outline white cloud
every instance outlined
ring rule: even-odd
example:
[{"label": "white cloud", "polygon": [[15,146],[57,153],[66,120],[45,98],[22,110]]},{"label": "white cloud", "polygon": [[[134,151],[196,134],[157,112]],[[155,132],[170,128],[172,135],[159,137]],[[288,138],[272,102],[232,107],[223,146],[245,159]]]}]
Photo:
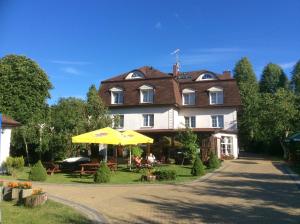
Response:
[{"label": "white cloud", "polygon": [[296,63],[296,61],[291,61],[293,62],[282,63],[278,64],[283,68],[281,69],[292,69]]},{"label": "white cloud", "polygon": [[85,61],[77,61],[61,60],[52,60],[49,62],[56,64],[71,65],[85,65],[92,64],[91,62]]},{"label": "white cloud", "polygon": [[159,29],[158,30],[162,28],[162,23],[160,21],[155,24],[155,29]]},{"label": "white cloud", "polygon": [[63,72],[74,75],[79,75],[80,74],[79,70],[73,67],[65,67],[61,69]]}]

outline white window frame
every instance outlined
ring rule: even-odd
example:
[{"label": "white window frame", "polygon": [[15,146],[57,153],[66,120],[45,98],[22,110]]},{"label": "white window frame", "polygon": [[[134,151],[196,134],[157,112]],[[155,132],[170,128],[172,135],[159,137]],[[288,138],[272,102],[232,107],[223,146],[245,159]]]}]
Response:
[{"label": "white window frame", "polygon": [[[111,93],[111,104],[117,104],[115,105],[122,104],[124,103],[124,93],[123,89],[115,87],[114,87],[110,89]],[[116,96],[114,95],[118,95],[117,102],[115,102]]]},{"label": "white window frame", "polygon": [[140,71],[136,70],[137,71],[133,71],[129,73],[128,74],[125,79],[140,79],[144,78],[144,74]]},{"label": "white window frame", "polygon": [[[154,127],[154,114],[143,114],[142,117],[142,127]],[[145,123],[145,119],[147,120]],[[151,121],[152,118],[152,123]]]},{"label": "white window frame", "polygon": [[212,91],[209,93],[210,99],[210,104],[212,105],[219,104],[223,104],[224,100],[224,96],[223,91]]},{"label": "white window frame", "polygon": [[[125,118],[124,114],[117,114],[115,115],[113,115],[113,127],[116,129],[120,129],[124,128],[124,118]],[[120,119],[118,123],[118,126],[116,126],[115,121],[115,117],[117,117],[118,116]]]},{"label": "white window frame", "polygon": [[154,92],[153,89],[141,89],[140,92],[140,102],[143,103],[153,103],[154,96]]},{"label": "white window frame", "polygon": [[[185,121],[185,126],[189,128],[196,128],[196,116],[186,116],[184,117]],[[194,124],[194,125],[191,124],[195,123]],[[194,123],[193,121],[194,119]]]},{"label": "white window frame", "polygon": [[[201,81],[212,80],[216,80],[216,76],[214,74],[208,73],[204,73],[200,75],[199,75],[197,79],[194,81]],[[206,77],[209,76],[209,78]]]},{"label": "white window frame", "polygon": [[[195,105],[196,97],[195,91],[191,89],[184,89],[182,92],[182,104],[185,105]],[[188,100],[185,99],[187,98]]]},{"label": "white window frame", "polygon": [[[211,115],[211,127],[214,128],[224,128],[224,119],[224,115]],[[222,118],[223,123],[221,126],[220,124],[220,120]],[[214,122],[214,118],[216,118],[216,122]],[[216,123],[216,125],[213,124]]]},{"label": "white window frame", "polygon": [[233,137],[231,136],[221,136],[220,146],[221,150],[221,154],[224,155],[233,155]]}]

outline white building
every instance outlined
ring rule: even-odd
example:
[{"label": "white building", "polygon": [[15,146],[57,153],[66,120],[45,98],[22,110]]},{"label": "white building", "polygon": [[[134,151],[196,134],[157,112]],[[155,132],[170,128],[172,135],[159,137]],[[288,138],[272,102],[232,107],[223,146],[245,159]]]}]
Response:
[{"label": "white building", "polygon": [[10,154],[10,146],[11,134],[12,128],[13,128],[20,125],[20,123],[15,121],[12,119],[4,115],[1,115],[0,113],[0,123],[1,121],[0,130],[0,168],[3,163]]},{"label": "white building", "polygon": [[110,113],[119,118],[116,127],[120,130],[132,129],[158,139],[161,135],[173,136],[181,129],[187,126],[199,135],[200,139],[208,134],[216,138],[218,156],[230,155],[237,159],[238,155],[237,122],[237,110],[240,106],[240,97],[237,85],[234,79],[231,77],[229,72],[224,72],[221,76],[205,70],[180,73],[175,65],[172,74],[167,74],[147,66],[131,71],[101,82],[100,95],[105,104],[109,107]]}]

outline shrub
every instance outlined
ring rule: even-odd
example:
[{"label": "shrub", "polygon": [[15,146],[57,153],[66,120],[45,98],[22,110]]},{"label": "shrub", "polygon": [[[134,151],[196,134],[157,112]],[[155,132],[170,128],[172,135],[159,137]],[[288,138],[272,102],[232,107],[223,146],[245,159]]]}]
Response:
[{"label": "shrub", "polygon": [[6,171],[8,175],[12,175],[13,174],[18,170],[22,170],[24,167],[24,159],[21,155],[21,157],[8,157],[4,163],[5,164],[3,164]]},{"label": "shrub", "polygon": [[157,179],[162,180],[175,180],[177,176],[177,174],[175,170],[168,170],[167,169],[163,170],[155,171],[154,173],[157,177]]},{"label": "shrub", "polygon": [[132,155],[135,157],[141,157],[141,156],[143,152],[143,151],[140,147],[136,146],[132,147],[131,151],[132,149]]},{"label": "shrub", "polygon": [[106,183],[110,181],[111,173],[110,169],[109,168],[106,163],[103,163],[103,161],[100,165],[99,169],[97,171],[94,176],[94,182],[97,183]]},{"label": "shrub", "polygon": [[198,155],[195,160],[192,168],[191,173],[194,176],[200,176],[205,174],[205,168],[202,162],[199,157]]},{"label": "shrub", "polygon": [[208,163],[209,167],[209,168],[213,169],[221,167],[220,166],[220,162],[216,155],[213,153],[211,153],[209,159]]},{"label": "shrub", "polygon": [[41,162],[42,161],[38,161],[31,169],[29,175],[29,179],[33,181],[45,181],[47,178],[47,172],[45,168],[43,166]]}]

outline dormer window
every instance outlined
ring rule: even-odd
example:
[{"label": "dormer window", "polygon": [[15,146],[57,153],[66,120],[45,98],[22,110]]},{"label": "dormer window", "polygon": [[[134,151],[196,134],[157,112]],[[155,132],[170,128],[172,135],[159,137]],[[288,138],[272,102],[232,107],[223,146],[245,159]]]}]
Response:
[{"label": "dormer window", "polygon": [[111,104],[123,104],[124,102],[124,95],[123,90],[122,88],[114,87],[110,89],[111,93]]},{"label": "dormer window", "polygon": [[211,80],[215,80],[216,78],[217,77],[213,74],[209,73],[204,73],[200,75],[199,75],[197,79],[195,80],[198,81],[202,81]]},{"label": "dormer window", "polygon": [[223,104],[224,100],[224,98],[223,89],[218,87],[213,87],[209,89],[208,88],[209,94],[210,104],[212,105],[219,104]]},{"label": "dormer window", "polygon": [[140,90],[140,103],[153,103],[154,99],[154,90],[152,86],[146,85],[144,85],[139,88]]},{"label": "dormer window", "polygon": [[195,105],[195,91],[191,89],[184,89],[182,92],[182,97],[183,105]]},{"label": "dormer window", "polygon": [[125,79],[140,79],[144,78],[144,74],[141,72],[137,70],[129,73],[128,74]]}]

